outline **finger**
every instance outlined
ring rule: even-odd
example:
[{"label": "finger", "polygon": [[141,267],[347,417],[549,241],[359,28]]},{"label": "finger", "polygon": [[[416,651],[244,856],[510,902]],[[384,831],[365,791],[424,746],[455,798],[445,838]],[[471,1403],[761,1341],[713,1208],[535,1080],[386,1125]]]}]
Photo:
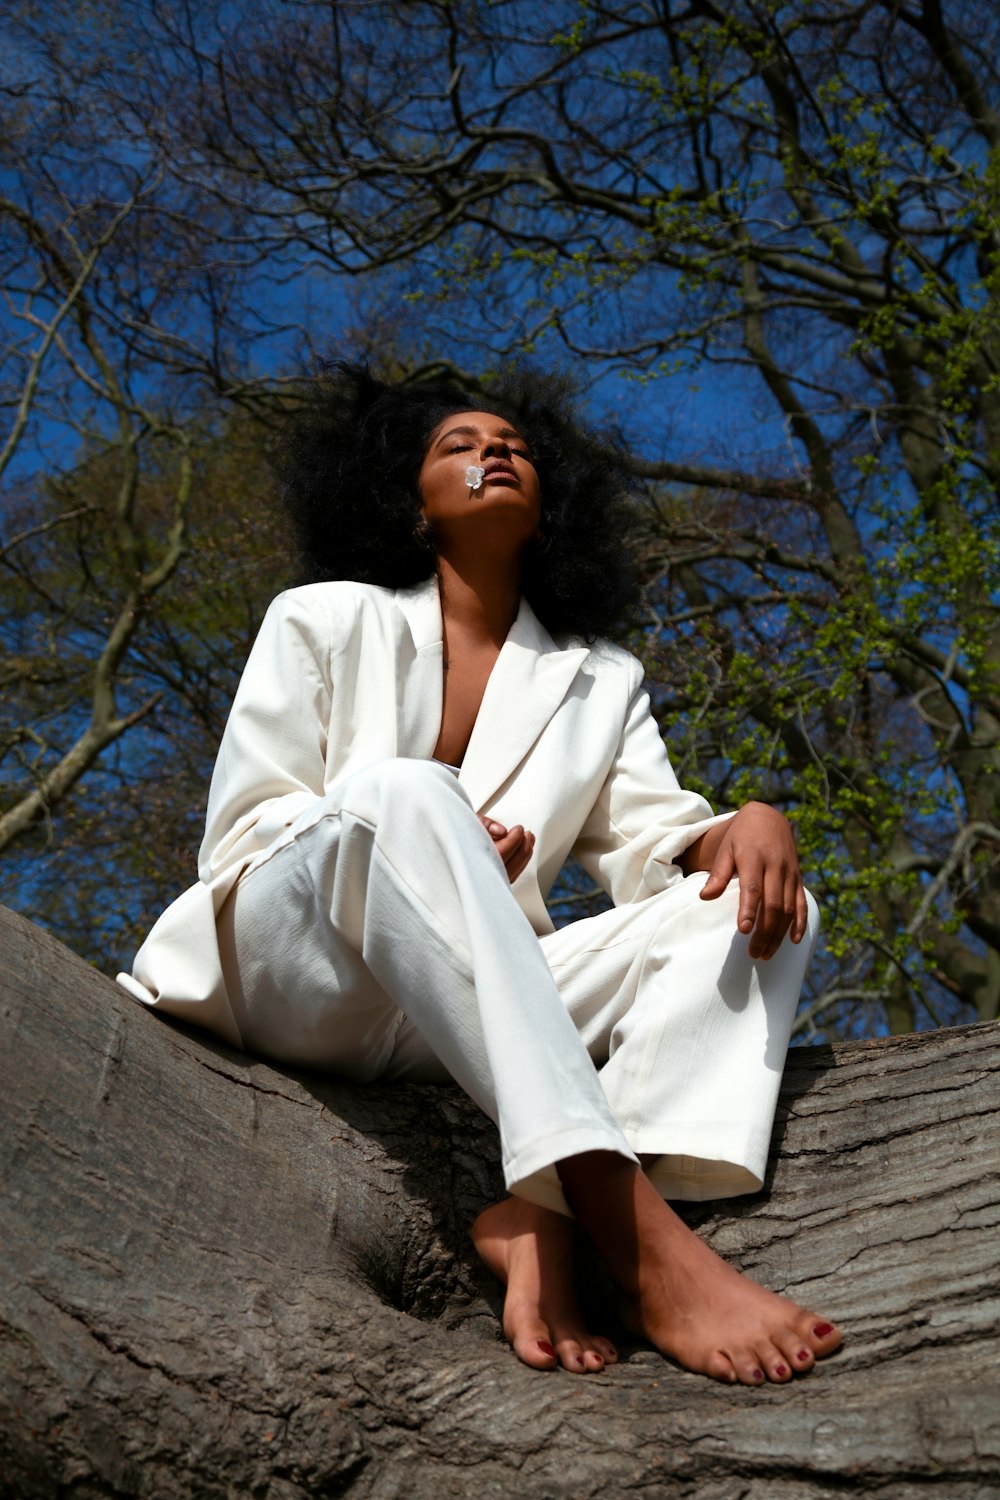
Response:
[{"label": "finger", "polygon": [[781,929],[784,918],[784,884],[783,871],[774,869],[765,863],[761,883],[760,898],[754,927],[749,948],[750,956],[755,959],[765,961],[772,956],[783,933]]},{"label": "finger", "polygon": [[808,907],[805,888],[799,878],[797,885],[795,897],[795,916],[791,929],[791,939],[793,943],[801,942],[808,928]]},{"label": "finger", "polygon": [[521,842],[521,836],[519,832],[511,830],[502,837],[495,840],[495,847],[505,866],[509,859]]},{"label": "finger", "polygon": [[503,837],[508,831],[504,825],[490,818],[480,815],[480,820],[492,838],[496,840]]},{"label": "finger", "polygon": [[506,866],[509,880],[512,884],[527,866],[533,853],[534,843],[533,835],[528,834],[520,850],[508,862]]},{"label": "finger", "polygon": [[535,846],[535,837],[529,830],[523,830],[522,841],[512,857],[519,862],[519,869],[524,866],[530,858]]},{"label": "finger", "polygon": [[714,899],[720,896],[736,873],[735,861],[730,846],[725,843],[720,849],[706,881],[700,893],[700,898],[705,900]]},{"label": "finger", "polygon": [[518,825],[507,830],[503,836],[495,840],[496,848],[506,866],[512,856],[521,848],[524,838],[524,830],[522,826]]},{"label": "finger", "polygon": [[763,894],[763,866],[759,857],[755,854],[744,857],[738,872],[739,882],[739,903],[737,917],[737,927],[742,934],[752,934],[761,914],[761,906]]},{"label": "finger", "polygon": [[794,889],[796,872],[792,871],[783,863],[765,866],[762,899],[754,934],[749,950],[752,958],[769,961],[779,949],[795,915]]},{"label": "finger", "polygon": [[[509,879],[512,883],[525,867],[530,859],[534,846],[534,836],[522,829],[512,830],[504,844],[505,852],[504,863]],[[511,842],[511,836],[516,832],[520,835],[517,842]],[[499,843],[496,848],[502,848]]]}]

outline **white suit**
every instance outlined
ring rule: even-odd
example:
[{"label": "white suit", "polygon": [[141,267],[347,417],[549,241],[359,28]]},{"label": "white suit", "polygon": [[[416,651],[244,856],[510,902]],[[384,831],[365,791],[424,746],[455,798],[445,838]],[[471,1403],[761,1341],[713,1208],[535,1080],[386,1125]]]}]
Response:
[{"label": "white suit", "polygon": [[[715,819],[703,798],[679,788],[650,710],[638,661],[609,643],[557,645],[524,602],[491,674],[458,779],[431,761],[441,724],[443,655],[439,591],[435,579],[403,591],[339,581],[292,590],[273,601],[247,664],[216,761],[198,882],[162,914],[121,983],[147,1004],[208,1026],[234,1045],[360,1078],[453,1076],[499,1121],[507,1184],[527,1197],[564,1209],[554,1163],[591,1148],[658,1156],[652,1177],[669,1196],[705,1197],[754,1190],[762,1179],[777,1087],[810,943],[784,945],[768,965],[751,962],[735,924],[736,888],[715,902],[698,901],[703,876],[684,877],[675,860]],[[543,898],[571,852],[611,895],[617,910],[554,932]],[[531,862],[511,888],[477,812],[535,832]]]}]

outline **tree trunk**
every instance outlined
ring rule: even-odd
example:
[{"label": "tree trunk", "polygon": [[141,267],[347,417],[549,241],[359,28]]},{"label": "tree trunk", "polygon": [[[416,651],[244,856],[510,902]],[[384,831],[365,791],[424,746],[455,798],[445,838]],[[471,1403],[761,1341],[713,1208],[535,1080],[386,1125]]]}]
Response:
[{"label": "tree trunk", "polygon": [[[465,1229],[500,1189],[494,1128],[451,1086],[354,1087],[256,1062],[149,1013],[27,921],[0,910],[4,963],[0,1057],[7,1119],[0,1154],[4,1197],[0,1220],[0,1491],[4,1496],[294,1497],[349,1494],[363,1500],[517,1497],[699,1496],[716,1500],[802,1500],[853,1493],[980,1499],[1000,1487],[1000,1405],[997,1401],[997,1025],[791,1052],[784,1080],[767,1193],[693,1213],[712,1245],[765,1283],[835,1317],[847,1331],[843,1351],[788,1387],[730,1388],[684,1372],[611,1326],[624,1360],[601,1375],[529,1372],[499,1338],[495,1293],[471,1254]],[[595,1271],[590,1292],[600,1316],[603,1288]]]}]

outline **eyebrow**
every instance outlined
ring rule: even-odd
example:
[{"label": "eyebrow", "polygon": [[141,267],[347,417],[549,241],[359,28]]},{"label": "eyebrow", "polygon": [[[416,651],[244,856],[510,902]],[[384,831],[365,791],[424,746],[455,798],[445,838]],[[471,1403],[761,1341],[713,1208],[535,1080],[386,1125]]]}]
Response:
[{"label": "eyebrow", "polygon": [[[479,436],[479,429],[469,425],[462,425],[451,429],[435,440],[435,446],[445,441],[449,437],[457,434]],[[504,427],[496,435],[505,439],[514,438],[530,449],[530,445],[520,432],[515,429]]]}]

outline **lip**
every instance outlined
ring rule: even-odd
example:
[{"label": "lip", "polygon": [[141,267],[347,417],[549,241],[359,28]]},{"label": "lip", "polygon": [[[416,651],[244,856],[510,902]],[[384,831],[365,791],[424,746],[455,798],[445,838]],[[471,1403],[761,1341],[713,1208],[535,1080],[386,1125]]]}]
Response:
[{"label": "lip", "polygon": [[484,467],[484,479],[499,478],[509,478],[519,482],[519,476],[512,464],[503,460],[490,460]]}]

